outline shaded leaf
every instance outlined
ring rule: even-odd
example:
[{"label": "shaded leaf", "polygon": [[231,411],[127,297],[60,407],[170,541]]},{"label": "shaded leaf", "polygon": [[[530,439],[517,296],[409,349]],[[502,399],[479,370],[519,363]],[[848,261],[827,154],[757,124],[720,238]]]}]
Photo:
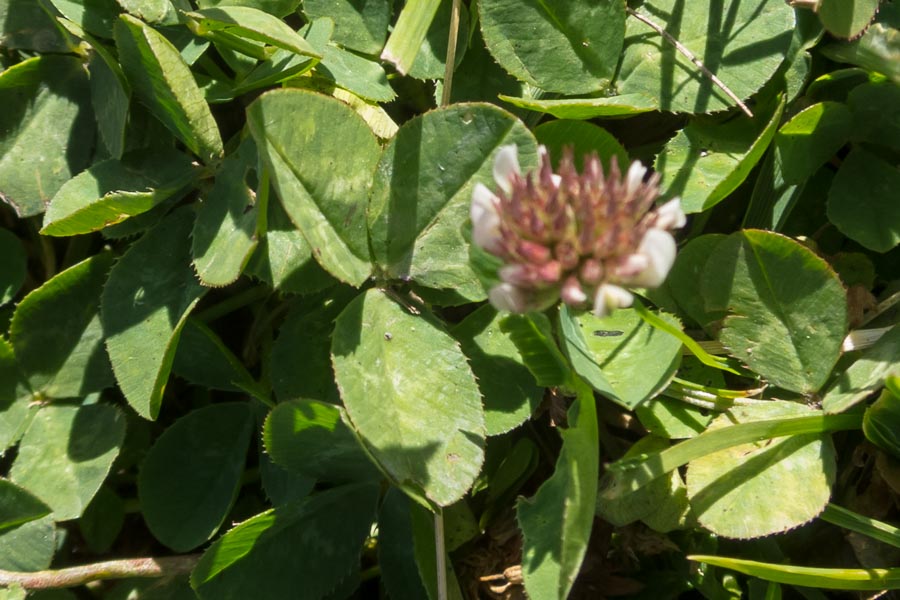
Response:
[{"label": "shaded leaf", "polygon": [[109,37],[115,19],[120,11],[120,7],[115,0],[51,0],[53,5],[63,16],[79,25],[91,34],[103,37]]},{"label": "shaded leaf", "polygon": [[[91,58],[88,64],[90,78],[92,106],[94,110],[99,140],[112,158],[120,159],[125,151],[126,137],[130,108],[131,91],[117,61],[107,52],[98,51]],[[95,48],[101,47],[98,43]]]},{"label": "shaded leaf", "polygon": [[201,8],[208,8],[222,6],[246,6],[256,8],[262,10],[279,17],[287,16],[295,11],[300,3],[300,0],[198,0],[197,5]]},{"label": "shaded leaf", "polygon": [[479,3],[480,25],[488,48],[498,63],[517,78],[548,91],[570,94],[588,93],[602,90],[610,84],[620,57],[625,29],[625,2],[618,0],[586,3],[572,2],[550,3],[533,0],[483,0]]},{"label": "shaded leaf", "polygon": [[0,532],[40,518],[49,514],[52,510],[46,504],[27,490],[6,479],[0,479]]},{"label": "shaded leaf", "polygon": [[177,349],[172,367],[174,373],[195,384],[212,389],[234,392],[256,392],[258,386],[244,365],[225,345],[216,333],[203,323],[190,317],[180,333]]},{"label": "shaded leaf", "polygon": [[526,590],[530,597],[546,599],[565,599],[571,589],[587,549],[595,508],[599,465],[598,438],[596,407],[592,392],[586,384],[578,382],[576,399],[568,413],[569,428],[561,431],[563,445],[553,476],[545,481],[531,499],[521,499],[517,504],[517,518],[523,533],[522,569]]},{"label": "shaded leaf", "polygon": [[274,288],[289,293],[310,294],[337,283],[314,259],[308,242],[287,215],[281,203],[272,198],[267,203],[266,232],[247,265],[246,272],[265,281]]},{"label": "shaded leaf", "polygon": [[778,151],[781,170],[785,182],[792,184],[802,183],[838,151],[849,139],[853,130],[853,121],[851,112],[845,104],[834,102],[822,102],[806,108],[781,127],[775,137],[775,144]]},{"label": "shaded leaf", "polygon": [[109,361],[103,349],[104,334],[99,313],[100,296],[113,259],[110,253],[102,252],[58,274],[23,299],[17,307],[10,325],[10,340],[15,350],[16,359],[32,390],[48,398],[64,398],[82,396],[104,389],[114,383]]},{"label": "shaded leaf", "polygon": [[119,409],[106,403],[83,406],[49,405],[40,409],[20,442],[19,451],[10,471],[10,479],[28,490],[53,509],[53,520],[60,521],[79,518],[105,479],[122,445],[125,435],[125,417]]},{"label": "shaded leaf", "polygon": [[411,503],[401,490],[392,487],[386,493],[379,509],[378,522],[379,532],[378,559],[383,583],[391,598],[398,600],[420,600],[428,595],[423,585],[416,562],[410,511]]},{"label": "shaded leaf", "polygon": [[4,259],[0,264],[0,305],[6,304],[17,295],[25,279],[27,266],[26,262],[27,258],[19,238],[6,229],[1,229],[0,234],[0,254]]},{"label": "shaded leaf", "polygon": [[543,396],[543,389],[536,385],[528,369],[522,364],[518,349],[508,334],[501,330],[501,317],[493,307],[487,305],[478,309],[453,328],[451,332],[459,342],[477,379],[483,397],[486,431],[487,436],[500,434],[515,428],[531,416]]},{"label": "shaded leaf", "polygon": [[162,434],[148,452],[141,468],[138,480],[138,492],[145,521],[150,530],[157,539],[177,552],[185,552],[201,545],[213,537],[223,523],[236,497],[254,424],[249,406],[245,401],[211,405],[194,411],[179,419]]},{"label": "shaded leaf", "polygon": [[873,19],[878,9],[879,0],[855,0],[849,3],[845,0],[819,0],[816,11],[821,21],[829,33],[837,37],[854,38],[861,34]]},{"label": "shaded leaf", "polygon": [[268,13],[250,6],[231,6],[221,5],[217,7],[208,8],[185,14],[189,17],[197,20],[198,26],[195,31],[201,35],[208,31],[222,32],[288,50],[297,54],[316,57],[317,53],[307,41],[283,21]]},{"label": "shaded leaf", "polygon": [[19,217],[33,216],[44,211],[51,198],[62,185],[89,164],[95,131],[90,103],[90,89],[87,75],[79,59],[71,56],[45,55],[26,60],[0,72],[0,106],[6,107],[0,114],[0,197],[14,208]]},{"label": "shaded leaf", "polygon": [[[630,409],[658,394],[668,384],[680,365],[682,345],[680,340],[647,324],[633,309],[622,309],[600,319],[589,312],[583,312],[574,316],[589,354],[587,359],[594,363],[602,373],[609,387],[596,390]],[[680,330],[680,323],[670,315],[661,312],[659,316]]]},{"label": "shaded leaf", "polygon": [[198,283],[190,265],[190,234],[194,214],[188,209],[182,209],[174,213],[132,245],[113,268],[103,292],[101,314],[108,354],[118,383],[130,405],[144,418],[155,419],[159,411],[163,393],[174,358],[179,335],[191,311],[205,291]]},{"label": "shaded leaf", "polygon": [[114,31],[123,70],[137,97],[168,129],[192,151],[208,163],[218,161],[223,153],[223,147],[217,124],[188,66],[177,49],[159,32],[142,22],[128,15],[122,15],[116,23]]},{"label": "shaded leaf", "polygon": [[56,52],[61,53],[71,52],[73,44],[60,29],[48,7],[41,2],[34,0],[4,0],[0,5],[0,46],[10,49],[31,50],[44,53]]},{"label": "shaded leaf", "polygon": [[843,371],[827,390],[822,401],[823,411],[830,413],[843,412],[869,396],[880,388],[885,377],[897,368],[896,362],[900,352],[900,326],[894,326],[877,341],[874,346],[866,350],[856,361]]},{"label": "shaded leaf", "polygon": [[[665,532],[684,525],[689,513],[688,500],[685,485],[680,474],[676,469],[669,473],[652,481],[635,492],[628,494],[621,494],[617,487],[615,478],[606,478],[603,482],[597,500],[596,510],[597,514],[617,527],[622,527],[640,519],[651,524],[654,530]],[[639,456],[644,453],[662,450],[668,447],[668,441],[652,435],[644,436],[630,448],[623,458]]]},{"label": "shaded leaf", "polygon": [[534,129],[534,133],[539,143],[547,148],[552,159],[554,167],[558,167],[565,148],[569,147],[572,151],[577,172],[583,172],[583,160],[586,155],[596,153],[600,159],[605,169],[609,169],[611,160],[614,156],[620,168],[629,164],[629,155],[625,149],[614,136],[601,127],[587,122],[575,120],[560,119],[543,123]]},{"label": "shaded leaf", "polygon": [[804,393],[815,392],[824,384],[840,354],[841,345],[847,329],[846,295],[840,280],[827,263],[806,247],[784,236],[759,230],[748,230],[732,234],[719,245],[705,268],[702,287],[709,311],[727,311],[719,339],[731,353],[773,384],[789,390]]},{"label": "shaded leaf", "polygon": [[[511,96],[522,96],[524,84],[510,75],[497,64],[490,55],[483,41],[480,30],[476,29],[471,36],[468,49],[455,70],[450,99],[451,103],[470,102],[495,102],[500,94]],[[443,93],[443,82],[438,82],[435,92],[436,97]]]},{"label": "shaded leaf", "polygon": [[213,187],[200,203],[192,235],[192,250],[193,262],[201,281],[208,286],[218,287],[228,285],[236,281],[257,245],[257,230],[258,210],[256,204],[256,196],[247,183],[248,171],[256,169],[257,157],[252,139],[248,138],[235,153],[224,160],[220,167]]},{"label": "shaded leaf", "polygon": [[271,412],[266,420],[263,435],[266,450],[274,462],[286,468],[317,480],[337,482],[346,481],[350,482],[378,478],[379,474],[367,457],[351,429],[345,423],[346,417],[343,409],[333,404],[312,400],[281,402]]},{"label": "shaded leaf", "polygon": [[[345,50],[332,44],[325,44],[322,49],[323,58],[316,68],[315,73],[325,78],[332,81],[338,86],[370,101],[387,102],[395,98],[396,94],[390,85],[383,67],[378,63]],[[293,83],[300,84],[305,83],[296,79]]]},{"label": "shaded leaf", "polygon": [[662,175],[663,195],[668,198],[680,196],[682,209],[687,213],[702,212],[721,202],[742,183],[762,156],[775,134],[785,105],[781,97],[770,109],[759,109],[753,120],[741,114],[723,123],[717,119],[706,117],[697,118],[675,136],[658,156],[655,167]]},{"label": "shaded leaf", "polygon": [[359,293],[348,287],[341,287],[328,294],[313,298],[309,302],[301,300],[291,309],[280,330],[272,351],[272,387],[280,401],[306,398],[338,403],[340,399],[331,365],[330,344],[335,320],[344,308]]},{"label": "shaded leaf", "polygon": [[[781,0],[719,0],[715,5],[677,0],[651,0],[642,4],[638,11],[661,27],[684,46],[741,99],[746,99],[764,85],[787,56],[795,24],[794,10]],[[658,109],[673,112],[704,113],[731,108],[735,103],[687,58],[649,26],[633,17],[627,21],[624,52],[617,78],[617,89],[620,94],[640,94],[654,99]]]},{"label": "shaded leaf", "polygon": [[358,568],[360,550],[374,520],[379,488],[368,485],[345,485],[318,493],[300,502],[264,512],[238,525],[213,544],[202,557],[191,576],[192,586],[202,600],[243,600],[251,597],[257,600],[282,600],[289,597],[299,600],[318,600],[331,590],[353,569]]},{"label": "shaded leaf", "polygon": [[[347,106],[335,99],[300,90],[280,90],[265,94],[247,108],[248,122],[262,158],[272,175],[274,184],[285,210],[311,246],[316,260],[335,277],[356,286],[361,285],[371,271],[365,226],[365,214],[369,183],[380,153],[376,138],[362,119]],[[320,122],[330,123],[328,128],[319,127]]]},{"label": "shaded leaf", "polygon": [[[836,473],[835,452],[828,434],[805,434],[730,447],[691,461],[688,465],[686,480],[691,509],[701,525],[724,537],[747,539],[783,532],[812,520],[823,510],[829,500]],[[731,426],[736,422],[743,423],[806,415],[813,411],[802,404],[782,401],[772,401],[762,404],[734,407],[711,423],[708,431]]]},{"label": "shaded leaf", "polygon": [[12,345],[6,340],[0,337],[0,452],[4,451],[22,435],[38,407],[32,403],[33,394],[16,362]]},{"label": "shaded leaf", "polygon": [[900,187],[900,169],[872,152],[861,148],[854,148],[844,160],[835,177],[828,195],[827,211],[829,220],[845,235],[869,249],[878,252],[887,252],[900,243],[900,205],[897,201],[897,192]]},{"label": "shaded leaf", "polygon": [[[332,344],[332,358],[336,379],[350,420],[371,454],[381,467],[404,491],[423,502],[427,499],[442,507],[452,504],[470,488],[483,463],[484,421],[479,390],[465,357],[454,340],[428,319],[410,314],[379,290],[372,289],[359,296],[345,308],[336,321]],[[440,385],[435,385],[435,376],[440,377]]]},{"label": "shaded leaf", "polygon": [[676,256],[675,261],[666,279],[664,286],[684,314],[701,326],[705,328],[713,321],[725,315],[707,312],[704,295],[697,292],[700,288],[704,269],[708,260],[717,253],[716,248],[727,237],[722,234],[708,234],[696,237],[680,248]]},{"label": "shaded leaf", "polygon": [[311,21],[325,16],[334,20],[335,26],[333,41],[348,49],[371,55],[379,54],[386,40],[393,0],[366,1],[361,3],[350,0],[304,0],[302,10]]},{"label": "shaded leaf", "polygon": [[121,530],[125,520],[125,505],[123,500],[107,486],[102,486],[87,507],[78,522],[80,532],[91,551],[99,554],[108,552]]},{"label": "shaded leaf", "polygon": [[526,315],[511,314],[504,317],[500,323],[501,331],[507,334],[518,350],[523,363],[532,374],[538,386],[547,387],[564,385],[570,382],[572,375],[568,362],[558,347],[553,334],[552,326],[548,318],[539,312]]},{"label": "shaded leaf", "polygon": [[57,531],[52,516],[46,516],[23,524],[0,533],[0,569],[12,571],[38,571],[49,567],[56,549]]},{"label": "shaded leaf", "polygon": [[[452,2],[441,2],[409,71],[409,76],[419,79],[430,80],[443,80],[446,69],[446,62],[451,22]],[[455,57],[455,67],[459,65],[467,51],[468,37],[464,32],[470,31],[469,18],[469,13],[465,3],[460,3],[459,11],[458,33]]]},{"label": "shaded leaf", "polygon": [[121,160],[111,159],[96,163],[64,184],[53,198],[44,218],[41,234],[52,236],[69,236],[92,232],[120,222],[132,216],[146,212],[173,195],[193,181],[196,175],[188,156],[178,153],[169,153],[165,155],[141,153]]},{"label": "shaded leaf", "polygon": [[[879,398],[870,406],[866,410],[863,422],[863,432],[868,440],[895,458],[900,458],[900,412],[900,398],[889,390],[884,390]],[[900,377],[900,370],[894,377]]]},{"label": "shaded leaf", "polygon": [[888,146],[896,150],[900,149],[900,86],[888,81],[867,82],[854,88],[847,97],[847,104],[853,115],[852,138],[856,140],[884,146]]}]

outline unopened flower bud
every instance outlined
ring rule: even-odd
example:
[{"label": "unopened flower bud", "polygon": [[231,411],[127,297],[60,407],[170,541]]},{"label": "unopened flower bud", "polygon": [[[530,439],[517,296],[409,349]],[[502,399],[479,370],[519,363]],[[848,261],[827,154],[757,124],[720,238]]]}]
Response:
[{"label": "unopened flower bud", "polygon": [[552,253],[550,249],[540,244],[526,240],[521,240],[516,246],[516,253],[529,263],[538,264],[543,264],[551,259]]},{"label": "unopened flower bud", "polygon": [[588,297],[585,293],[581,285],[576,277],[570,275],[566,280],[562,287],[560,296],[564,303],[573,306],[578,306],[583,304],[587,301]]}]

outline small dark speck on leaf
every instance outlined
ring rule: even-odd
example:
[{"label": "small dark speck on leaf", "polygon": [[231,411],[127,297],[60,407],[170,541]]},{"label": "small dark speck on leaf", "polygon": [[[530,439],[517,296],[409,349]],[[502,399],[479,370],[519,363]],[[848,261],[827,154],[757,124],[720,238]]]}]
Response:
[{"label": "small dark speck on leaf", "polygon": [[617,330],[594,330],[593,335],[600,337],[617,337],[623,335],[623,331]]},{"label": "small dark speck on leaf", "polygon": [[453,463],[457,462],[460,458],[461,457],[457,454],[453,453],[446,454],[446,458],[448,462]]}]

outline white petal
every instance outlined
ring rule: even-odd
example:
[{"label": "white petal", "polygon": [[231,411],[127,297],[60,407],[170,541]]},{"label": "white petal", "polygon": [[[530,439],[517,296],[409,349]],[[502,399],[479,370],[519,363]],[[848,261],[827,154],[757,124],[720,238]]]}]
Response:
[{"label": "white petal", "polygon": [[646,269],[628,282],[632,285],[653,289],[663,283],[674,261],[677,248],[675,241],[671,234],[660,229],[651,228],[646,233],[639,247],[638,252],[646,257],[649,263]]},{"label": "white petal", "polygon": [[684,227],[686,223],[686,217],[680,205],[680,198],[676,197],[656,209],[657,215],[657,220],[653,227],[666,230]]},{"label": "white petal", "polygon": [[512,188],[510,182],[510,178],[513,174],[520,175],[520,169],[517,156],[517,145],[508,145],[500,147],[495,157],[493,168],[493,176],[498,186],[506,193],[510,193]]},{"label": "white petal", "polygon": [[598,287],[594,301],[594,314],[599,317],[606,316],[616,309],[631,306],[633,299],[633,295],[623,288],[610,284],[603,284]]},{"label": "white petal", "polygon": [[517,313],[522,313],[527,312],[528,307],[527,296],[526,292],[508,283],[502,283],[493,287],[489,292],[489,301],[496,309]]},{"label": "white petal", "polygon": [[495,253],[500,251],[502,239],[500,232],[500,219],[498,211],[498,205],[499,199],[485,186],[479,183],[473,190],[472,203],[470,209],[470,215],[473,226],[472,238],[474,243],[488,251]]},{"label": "white petal", "polygon": [[472,198],[472,202],[470,210],[470,216],[473,223],[480,221],[488,214],[492,213],[496,215],[498,211],[497,207],[499,200],[494,193],[489,190],[484,184],[477,183],[473,189]]},{"label": "white petal", "polygon": [[631,191],[636,190],[638,186],[642,183],[647,170],[645,166],[639,161],[633,161],[629,168],[626,177],[626,189]]}]

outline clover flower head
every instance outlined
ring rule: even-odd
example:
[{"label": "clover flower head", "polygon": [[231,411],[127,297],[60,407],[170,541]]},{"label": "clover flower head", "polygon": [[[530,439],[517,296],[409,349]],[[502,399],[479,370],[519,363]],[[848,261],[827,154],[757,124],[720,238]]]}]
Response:
[{"label": "clover flower head", "polygon": [[577,308],[591,304],[597,316],[607,315],[616,308],[630,306],[634,298],[626,288],[653,288],[662,284],[675,259],[676,245],[671,230],[685,226],[686,219],[677,198],[653,208],[659,196],[658,173],[646,178],[647,169],[638,161],[633,162],[623,175],[614,156],[606,173],[596,153],[585,157],[583,173],[576,172],[571,150],[565,150],[557,173],[553,172],[546,148],[539,147],[539,167],[531,173],[522,174],[517,157],[517,146],[500,147],[495,158],[493,174],[497,187],[495,192],[478,183],[473,190],[471,209],[474,243],[504,262],[498,272],[501,282],[489,290],[489,301],[499,309],[520,313],[544,309],[559,300]]}]

